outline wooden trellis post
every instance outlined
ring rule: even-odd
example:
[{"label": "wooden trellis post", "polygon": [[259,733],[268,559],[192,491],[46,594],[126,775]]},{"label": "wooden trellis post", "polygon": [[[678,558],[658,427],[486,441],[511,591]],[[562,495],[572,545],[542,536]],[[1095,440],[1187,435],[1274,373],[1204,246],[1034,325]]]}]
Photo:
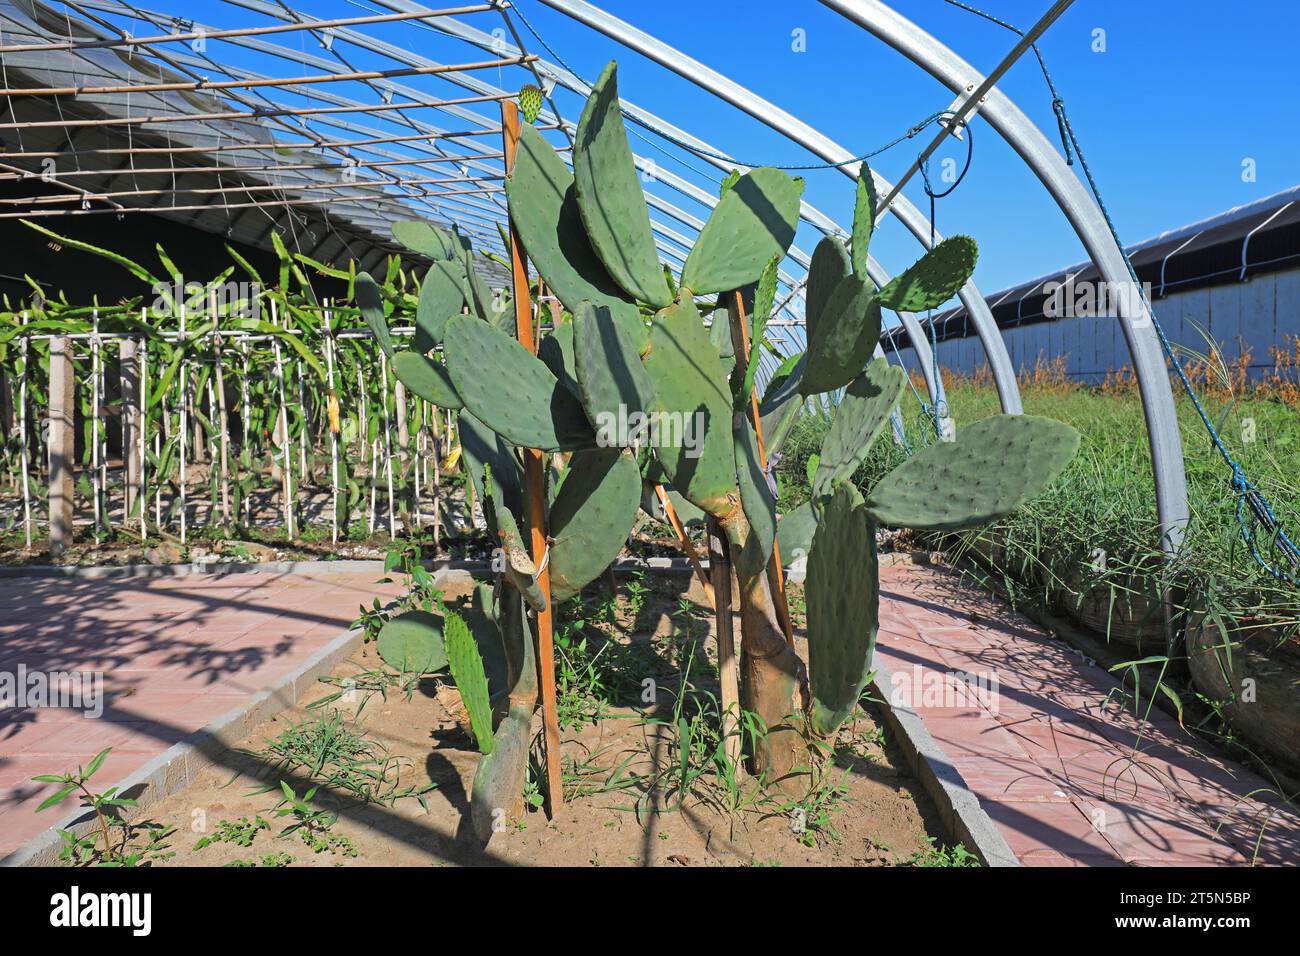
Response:
[{"label": "wooden trellis post", "polygon": [[230,526],[229,479],[229,467],[228,458],[229,448],[227,404],[225,396],[223,366],[223,340],[219,328],[220,318],[217,306],[215,289],[209,289],[209,305],[213,324],[214,344],[214,367],[216,400],[218,416],[217,425],[220,436],[220,467],[222,530],[228,532]]},{"label": "wooden trellis post", "polygon": [[[547,554],[545,484],[545,465],[542,451],[535,449],[524,449],[525,475],[531,542],[531,556],[538,570],[537,581],[545,602],[545,609],[537,613],[538,664],[543,710],[543,723],[548,791],[552,815],[564,802],[559,745],[558,714],[553,639],[553,603],[551,599]],[[512,266],[512,288],[518,339],[530,353],[537,353],[537,342],[534,332],[531,295],[521,241],[511,221],[510,232],[510,250]],[[520,137],[520,127],[517,104],[506,99],[501,105],[505,171],[508,176],[513,168]]]},{"label": "wooden trellis post", "polygon": [[129,524],[132,510],[138,500],[142,463],[138,450],[141,439],[141,425],[140,380],[137,341],[128,338],[121,341],[119,347],[119,377],[122,413],[122,457],[124,465],[124,525]]},{"label": "wooden trellis post", "polygon": [[58,336],[50,341],[49,404],[48,435],[50,462],[49,487],[49,529],[48,548],[51,555],[60,555],[71,545],[73,538],[73,513],[75,434],[74,427],[75,405],[75,377],[72,356],[72,339]]}]

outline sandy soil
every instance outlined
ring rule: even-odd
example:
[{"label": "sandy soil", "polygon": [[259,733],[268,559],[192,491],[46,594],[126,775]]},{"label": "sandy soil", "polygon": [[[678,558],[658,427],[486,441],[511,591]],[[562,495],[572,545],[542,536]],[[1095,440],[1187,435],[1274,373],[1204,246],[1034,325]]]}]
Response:
[{"label": "sandy soil", "polygon": [[[818,803],[792,808],[746,781],[733,793],[706,776],[685,792],[662,775],[650,783],[655,771],[679,764],[676,735],[629,704],[647,675],[658,682],[661,715],[671,708],[688,661],[698,691],[717,690],[710,686],[711,622],[699,588],[680,576],[631,579],[621,586],[613,617],[556,635],[569,662],[596,659],[605,684],[605,703],[568,695],[561,713],[572,718],[561,737],[568,801],[551,819],[536,809],[481,848],[467,832],[468,796],[478,759],[455,688],[446,677],[425,678],[407,694],[394,687],[383,697],[360,692],[316,709],[308,706],[336,689],[323,684],[304,695],[295,708],[264,724],[186,789],[149,809],[147,819],[178,828],[168,841],[176,856],[156,864],[216,866],[256,862],[278,853],[290,865],[572,865],[576,866],[883,865],[902,862],[928,847],[927,833],[944,838],[933,809],[870,713],[862,711],[840,734],[836,764],[828,772],[824,795],[839,791],[822,817]],[[393,761],[389,782],[397,788],[434,786],[422,798],[402,797],[390,805],[361,802],[344,792],[320,788],[316,804],[339,815],[330,832],[347,837],[353,846],[313,853],[297,833],[279,836],[288,821],[273,816],[283,780],[301,794],[313,784],[310,772],[275,767],[266,746],[288,728],[338,711],[345,726]],[[260,817],[268,822],[246,847],[219,842],[193,849],[222,822]],[[372,647],[335,672],[341,678],[380,666]],[[467,599],[468,587],[448,588],[448,604]],[[586,611],[595,614],[604,595],[593,586]],[[600,714],[592,723],[577,719],[579,713]]]}]

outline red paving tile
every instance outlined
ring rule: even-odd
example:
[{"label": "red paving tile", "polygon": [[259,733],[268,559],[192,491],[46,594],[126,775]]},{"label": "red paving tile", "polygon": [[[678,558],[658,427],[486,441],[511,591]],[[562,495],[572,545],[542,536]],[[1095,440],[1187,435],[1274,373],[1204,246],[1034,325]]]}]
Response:
[{"label": "red paving tile", "polygon": [[883,565],[878,660],[895,677],[894,690],[937,675],[962,673],[996,677],[996,695],[947,707],[943,701],[915,700],[915,710],[1023,865],[1052,866],[1289,865],[1300,863],[1300,814],[1266,794],[1267,781],[1211,752],[1171,717],[1153,708],[1144,722],[1121,704],[1114,677],[1073,649],[950,574],[930,567]]},{"label": "red paving tile", "polygon": [[73,709],[23,708],[0,710],[0,858],[54,823],[63,810],[34,814],[34,809],[53,788],[31,782],[31,776],[60,772],[85,763],[106,746],[114,748],[96,779],[111,785],[291,671],[350,626],[359,604],[398,593],[397,586],[375,584],[378,574],[343,573],[300,575],[250,574],[147,579],[0,579],[0,670],[13,673],[20,663],[30,672],[102,672],[104,703],[100,719],[89,719]]}]

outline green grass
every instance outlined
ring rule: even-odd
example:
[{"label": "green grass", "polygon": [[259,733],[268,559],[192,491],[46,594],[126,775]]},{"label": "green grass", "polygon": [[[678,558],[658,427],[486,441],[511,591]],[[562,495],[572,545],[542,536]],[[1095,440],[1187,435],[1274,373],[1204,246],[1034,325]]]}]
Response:
[{"label": "green grass", "polygon": [[[1081,450],[1058,481],[1021,512],[985,530],[983,538],[1006,546],[1016,579],[1045,587],[1102,583],[1122,590],[1133,574],[1165,580],[1185,590],[1185,607],[1200,607],[1213,602],[1244,615],[1260,611],[1282,622],[1294,620],[1298,592],[1257,566],[1243,542],[1236,517],[1237,497],[1230,484],[1231,473],[1213,447],[1189,400],[1181,397],[1176,403],[1185,458],[1191,516],[1181,560],[1171,568],[1160,568],[1159,538],[1150,455],[1140,399],[1133,390],[1106,391],[1055,383],[1044,386],[1021,385],[1026,412],[1064,420],[1082,432]],[[1230,451],[1272,504],[1275,512],[1294,538],[1300,531],[1300,411],[1257,391],[1239,399],[1208,398],[1204,404]],[[818,448],[828,425],[823,417],[810,413],[797,423],[783,451],[780,467],[781,511],[807,499],[806,462]],[[949,387],[949,405],[959,428],[1001,411],[993,388],[959,381]],[[864,492],[907,454],[885,435],[854,478]],[[915,449],[922,440],[917,403],[908,391],[902,406],[910,445]]]}]

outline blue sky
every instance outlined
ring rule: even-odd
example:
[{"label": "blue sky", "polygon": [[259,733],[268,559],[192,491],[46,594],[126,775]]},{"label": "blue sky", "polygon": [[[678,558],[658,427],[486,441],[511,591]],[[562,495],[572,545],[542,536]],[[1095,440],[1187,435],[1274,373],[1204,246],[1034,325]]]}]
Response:
[{"label": "blue sky", "polygon": [[[1230,5],[1203,0],[1078,0],[1040,44],[1122,235],[1129,244],[1300,183],[1300,132],[1293,118],[1295,39],[1300,33],[1300,5],[1293,0],[1258,0]],[[855,154],[874,149],[953,100],[946,89],[846,19],[811,0],[736,2],[603,0],[606,9],[716,68],[817,127]],[[983,250],[975,278],[985,294],[1083,259],[1082,248],[1046,192],[991,128],[976,120],[973,165],[967,179],[938,208],[940,231],[974,235]],[[816,157],[688,83],[534,0],[517,0],[516,5],[575,71],[590,81],[611,56],[619,59],[621,95],[747,161],[780,165],[813,162]],[[895,0],[893,5],[986,73],[1016,42],[1013,34],[939,0]],[[1049,93],[1033,58],[1025,58],[1001,85],[1054,142],[1057,138]],[[444,61],[483,59],[485,54],[405,23],[365,27],[367,34]],[[805,197],[844,225],[851,218],[852,182],[835,170],[808,171]],[[223,27],[266,23],[262,18],[214,0],[156,0],[151,6]],[[919,255],[918,247],[897,223],[889,222],[873,242],[873,252],[886,268],[897,273]],[[1048,0],[981,0],[986,10],[1026,28],[1049,6]],[[321,18],[355,16],[374,10],[372,0],[297,0],[297,8]],[[891,180],[907,168],[934,128],[872,161]],[[667,168],[712,190],[720,173],[699,163],[665,163]],[[222,43],[218,56],[275,75],[287,70]],[[491,70],[479,75],[509,90],[528,80],[521,70]],[[395,64],[339,43],[338,48],[358,68]],[[277,40],[328,57],[309,35],[288,33]],[[448,95],[443,81],[425,77],[401,81],[433,95]],[[560,108],[575,120],[582,106],[579,96],[561,93]],[[334,92],[374,100],[359,84],[328,84]],[[502,22],[496,12],[466,18],[485,31]],[[937,156],[964,158],[965,146],[951,142]],[[818,234],[804,227],[797,242],[810,252]],[[919,181],[906,190],[917,206],[927,206]],[[1256,180],[1243,182],[1242,163],[1253,160]],[[638,151],[661,156],[645,141],[633,141]],[[1097,31],[1104,31],[1104,52],[1096,52]],[[675,200],[698,216],[705,211]]]}]

